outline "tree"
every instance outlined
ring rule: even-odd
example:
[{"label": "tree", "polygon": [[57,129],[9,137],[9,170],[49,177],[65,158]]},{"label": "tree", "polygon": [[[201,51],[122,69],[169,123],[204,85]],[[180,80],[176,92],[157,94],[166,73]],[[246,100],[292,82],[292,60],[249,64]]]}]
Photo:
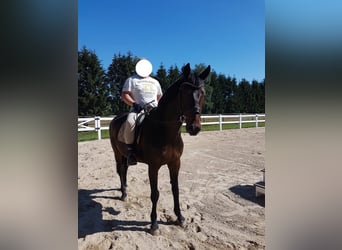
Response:
[{"label": "tree", "polygon": [[[135,66],[139,59],[129,52],[125,55],[119,54],[114,54],[112,61],[105,73],[95,52],[87,49],[84,47],[78,53],[78,61],[79,66],[78,73],[78,112],[80,116],[87,116],[117,114],[128,111],[129,107],[121,100],[121,94],[122,88],[127,78],[135,74]],[[217,74],[213,68],[205,83],[205,95],[204,104],[202,110],[202,114],[221,113],[265,113],[265,78],[261,83],[253,80],[251,84],[243,78],[237,85],[237,79],[221,74]],[[154,76],[160,83],[163,92],[180,77],[180,71],[176,65],[171,66],[167,71],[162,63]],[[207,66],[202,63],[195,65],[194,71],[198,73],[203,71]]]},{"label": "tree", "polygon": [[225,83],[225,89],[224,93],[225,99],[225,113],[236,113],[236,109],[233,107],[237,105],[234,104],[234,96],[236,92],[237,87],[236,78],[227,77]]},{"label": "tree", "polygon": [[223,74],[219,74],[216,78],[214,83],[215,83],[213,87],[213,93],[212,97],[213,103],[213,112],[215,113],[219,113],[221,114],[225,112],[226,92],[227,88],[226,87],[226,78]]},{"label": "tree", "polygon": [[252,105],[251,100],[251,88],[250,84],[247,80],[243,79],[242,79],[239,84],[237,88],[236,97],[237,102],[238,106],[238,112],[241,113],[249,113],[251,109]]},{"label": "tree", "polygon": [[263,81],[259,83],[259,90],[258,101],[258,105],[259,109],[258,112],[263,113],[265,113],[265,79],[263,79]]},{"label": "tree", "polygon": [[167,74],[166,70],[163,65],[162,63],[157,71],[155,78],[158,80],[161,86],[163,92],[163,94],[168,87],[169,87],[169,83]]},{"label": "tree", "polygon": [[260,84],[255,80],[253,80],[251,86],[251,103],[250,112],[253,113],[258,113],[262,112],[260,110],[261,92],[260,94],[261,89],[260,88]]},{"label": "tree", "polygon": [[174,66],[170,66],[169,70],[168,71],[168,75],[167,86],[169,86],[173,84],[179,77],[180,76],[180,72],[177,66],[176,65]]},{"label": "tree", "polygon": [[110,88],[110,95],[109,99],[111,107],[112,114],[117,114],[124,111],[128,111],[129,107],[121,100],[121,94],[122,88],[127,78],[135,74],[135,65],[139,58],[133,56],[131,52],[128,52],[127,55],[122,55],[119,53],[118,55],[114,54],[112,61],[108,68],[106,76],[106,81]]},{"label": "tree", "polygon": [[78,52],[78,115],[83,116],[94,116],[107,115],[110,111],[110,106],[108,102],[108,94],[109,96],[108,87],[104,82],[105,76],[104,71],[97,56],[94,51],[89,50],[84,46],[81,51]]}]

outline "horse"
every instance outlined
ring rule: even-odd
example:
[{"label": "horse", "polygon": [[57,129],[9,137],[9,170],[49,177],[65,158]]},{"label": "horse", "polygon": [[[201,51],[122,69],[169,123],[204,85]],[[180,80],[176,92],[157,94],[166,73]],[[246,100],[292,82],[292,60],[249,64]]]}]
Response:
[{"label": "horse", "polygon": [[[180,210],[179,197],[178,176],[181,163],[180,159],[183,152],[184,145],[181,136],[181,128],[183,123],[186,122],[186,132],[193,136],[197,135],[201,129],[201,109],[203,105],[205,92],[204,83],[210,72],[210,65],[199,74],[192,71],[189,63],[183,66],[179,77],[165,92],[159,101],[158,106],[150,111],[143,121],[140,129],[139,138],[136,143],[136,150],[135,154],[137,161],[148,165],[148,171],[151,193],[152,210],[150,216],[151,220],[150,233],[155,236],[158,231],[157,214],[157,203],[159,198],[158,183],[158,172],[161,166],[166,164],[168,166],[174,202],[174,212],[177,217],[176,225],[184,226],[185,220]],[[121,126],[127,118],[127,114],[115,117],[110,123],[110,140],[112,148],[114,152],[117,173],[120,178],[122,195],[121,200],[125,201],[127,196],[126,188],[127,186],[127,149],[126,145],[118,140],[118,134]]]}]

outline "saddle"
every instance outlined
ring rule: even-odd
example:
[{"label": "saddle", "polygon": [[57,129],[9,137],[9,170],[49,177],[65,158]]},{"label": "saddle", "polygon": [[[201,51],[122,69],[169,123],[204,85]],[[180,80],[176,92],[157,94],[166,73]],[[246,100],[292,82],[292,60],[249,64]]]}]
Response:
[{"label": "saddle", "polygon": [[[138,113],[137,115],[134,134],[134,140],[133,144],[136,145],[139,141],[140,138],[142,125],[145,118],[150,114],[151,110],[155,109],[156,108],[151,106],[148,106],[144,107],[142,112]],[[118,140],[124,142],[123,135],[124,131],[123,126],[124,125],[127,118],[127,113],[125,114],[121,115],[126,117],[123,120],[123,124],[122,122],[121,127],[118,134]]]},{"label": "saddle", "polygon": [[149,103],[143,107],[143,112],[141,112],[137,115],[135,128],[134,135],[134,145],[136,145],[139,141],[140,138],[142,125],[145,118],[149,115],[152,110],[156,108],[156,107],[149,105]]}]

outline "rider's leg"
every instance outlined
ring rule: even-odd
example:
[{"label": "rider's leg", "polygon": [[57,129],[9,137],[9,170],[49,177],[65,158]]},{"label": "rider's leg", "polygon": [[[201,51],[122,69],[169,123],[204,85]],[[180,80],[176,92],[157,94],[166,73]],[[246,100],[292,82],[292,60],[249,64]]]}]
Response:
[{"label": "rider's leg", "polygon": [[127,158],[127,164],[130,165],[136,165],[137,163],[136,159],[134,155],[135,152],[133,142],[134,144],[134,135],[135,123],[137,114],[133,112],[130,112],[128,115],[127,120],[125,125],[124,134],[124,139],[127,146],[128,153]]}]

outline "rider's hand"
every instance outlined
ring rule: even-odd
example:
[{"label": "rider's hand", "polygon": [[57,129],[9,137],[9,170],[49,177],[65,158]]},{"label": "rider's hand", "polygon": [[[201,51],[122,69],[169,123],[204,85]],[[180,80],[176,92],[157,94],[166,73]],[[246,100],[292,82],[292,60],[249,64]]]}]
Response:
[{"label": "rider's hand", "polygon": [[136,113],[140,113],[140,111],[144,108],[139,104],[134,102],[133,105],[134,110]]}]

